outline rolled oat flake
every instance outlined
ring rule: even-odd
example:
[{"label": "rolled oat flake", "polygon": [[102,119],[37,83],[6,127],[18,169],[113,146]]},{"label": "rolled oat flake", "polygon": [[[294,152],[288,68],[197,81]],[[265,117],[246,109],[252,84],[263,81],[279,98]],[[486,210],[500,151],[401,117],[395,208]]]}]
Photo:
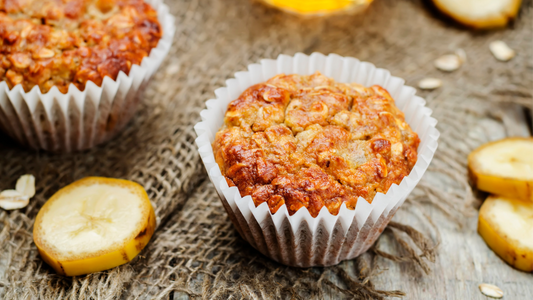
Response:
[{"label": "rolled oat flake", "polygon": [[502,298],[503,296],[503,291],[498,287],[494,285],[490,284],[483,283],[479,285],[479,287],[480,291],[486,296],[494,298]]},{"label": "rolled oat flake", "polygon": [[442,80],[441,80],[437,78],[425,78],[420,81],[419,80],[418,86],[420,89],[427,90],[432,90],[442,86]]},{"label": "rolled oat flake", "polygon": [[495,57],[497,59],[501,61],[508,61],[513,58],[516,54],[514,50],[509,47],[505,42],[501,41],[492,41],[489,46],[490,50]]},{"label": "rolled oat flake", "polygon": [[444,55],[435,60],[434,64],[436,68],[442,71],[451,72],[456,70],[461,66],[462,62],[462,60],[458,55],[454,54],[447,54],[449,55]]}]

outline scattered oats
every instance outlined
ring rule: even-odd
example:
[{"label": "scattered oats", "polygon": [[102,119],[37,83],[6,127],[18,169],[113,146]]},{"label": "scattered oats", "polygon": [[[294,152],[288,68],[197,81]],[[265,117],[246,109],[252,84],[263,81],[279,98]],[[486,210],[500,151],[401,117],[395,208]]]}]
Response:
[{"label": "scattered oats", "polygon": [[418,84],[418,86],[420,89],[427,90],[432,90],[438,88],[442,86],[442,80],[435,78],[425,78],[421,80],[420,80]]},{"label": "scattered oats", "polygon": [[178,73],[180,69],[180,65],[178,64],[173,64],[169,66],[168,66],[165,71],[166,75],[173,75]]},{"label": "scattered oats", "polygon": [[25,195],[21,193],[16,190],[5,190],[1,192],[0,193],[0,207],[6,210],[20,209],[28,205],[30,197]]},{"label": "scattered oats", "polygon": [[479,287],[480,291],[485,295],[489,297],[498,298],[502,298],[503,296],[503,291],[498,287],[494,285],[488,284],[482,283],[484,284],[480,284]]},{"label": "scattered oats", "polygon": [[5,190],[0,193],[0,207],[6,210],[20,209],[28,205],[30,198],[35,195],[35,179],[33,175],[26,174],[20,177],[17,181],[15,190]]},{"label": "scattered oats", "polygon": [[437,59],[434,63],[435,67],[436,67],[440,70],[449,72],[457,70],[461,65],[461,59],[455,54],[447,54],[449,55],[444,55]]},{"label": "scattered oats", "polygon": [[34,196],[35,194],[35,177],[32,175],[23,175],[17,180],[16,187],[16,191],[30,198]]},{"label": "scattered oats", "polygon": [[490,50],[495,57],[497,59],[501,61],[508,61],[514,57],[516,53],[515,52],[515,51],[510,48],[509,47],[505,42],[501,41],[492,41],[489,46]]},{"label": "scattered oats", "polygon": [[460,48],[456,50],[455,53],[459,59],[461,63],[465,63],[467,59],[466,52],[462,49]]}]

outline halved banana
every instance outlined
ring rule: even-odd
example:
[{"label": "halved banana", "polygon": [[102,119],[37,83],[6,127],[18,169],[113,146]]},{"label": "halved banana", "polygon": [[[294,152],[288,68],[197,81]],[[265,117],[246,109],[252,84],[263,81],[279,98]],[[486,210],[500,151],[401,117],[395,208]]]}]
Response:
[{"label": "halved banana", "polygon": [[265,3],[289,12],[307,15],[326,13],[333,12],[345,9],[348,9],[357,5],[367,5],[373,0],[264,0]]},{"label": "halved banana", "polygon": [[54,268],[60,275],[75,276],[106,270],[131,261],[148,243],[155,229],[156,224],[154,210],[143,187],[136,183],[126,180],[96,177],[86,177],[63,188],[56,193],[46,202],[37,215],[33,230],[34,241],[44,261]]},{"label": "halved banana", "polygon": [[485,144],[474,151],[468,156],[468,164],[470,177],[478,189],[500,195],[515,198],[526,200],[533,200],[533,138],[509,138]]},{"label": "halved banana", "polygon": [[436,7],[442,12],[463,25],[477,29],[486,29],[502,27],[506,26],[517,14],[521,4],[521,0],[432,0]]},{"label": "halved banana", "polygon": [[489,196],[480,209],[478,224],[478,231],[489,247],[505,261],[517,269],[528,272],[533,272],[533,202],[495,196]]}]

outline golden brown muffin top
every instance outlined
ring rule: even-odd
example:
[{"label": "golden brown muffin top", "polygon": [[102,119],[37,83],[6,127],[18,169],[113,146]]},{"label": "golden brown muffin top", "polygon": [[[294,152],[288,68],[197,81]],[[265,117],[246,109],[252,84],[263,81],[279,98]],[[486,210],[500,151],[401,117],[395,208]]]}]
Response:
[{"label": "golden brown muffin top", "polygon": [[230,186],[237,186],[242,196],[251,195],[256,206],[266,201],[273,214],[285,203],[291,215],[305,206],[315,218],[325,205],[331,214],[337,215],[341,205],[344,201],[349,209],[354,209],[359,195],[371,203],[377,192],[386,193],[393,183],[399,184],[410,172],[417,160],[417,150],[420,140],[405,121],[403,113],[395,106],[394,101],[386,90],[379,86],[365,87],[358,84],[342,84],[317,73],[309,76],[293,75],[279,75],[263,83],[250,87],[238,98],[229,104],[223,126],[216,136],[213,146],[216,161]]},{"label": "golden brown muffin top", "polygon": [[44,93],[54,86],[64,93],[68,91],[70,82],[83,91],[88,80],[100,86],[105,75],[115,80],[120,70],[127,74],[134,63],[140,65],[143,58],[149,55],[151,49],[155,47],[162,35],[162,29],[158,21],[156,11],[141,0],[0,0],[0,79],[6,82],[10,88],[21,83],[25,91],[29,91],[36,85]]}]

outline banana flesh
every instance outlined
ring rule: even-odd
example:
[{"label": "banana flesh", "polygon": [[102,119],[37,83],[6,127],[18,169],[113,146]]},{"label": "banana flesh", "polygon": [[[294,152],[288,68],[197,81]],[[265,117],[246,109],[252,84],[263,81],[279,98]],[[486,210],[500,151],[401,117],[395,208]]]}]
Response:
[{"label": "banana flesh", "polygon": [[43,259],[61,275],[74,276],[96,272],[112,268],[130,261],[142,250],[149,241],[155,229],[156,224],[154,211],[146,193],[141,186],[133,182],[125,180],[96,177],[89,177],[80,180],[60,190],[49,199],[38,213],[34,227],[34,241]]},{"label": "banana flesh", "polygon": [[472,152],[468,158],[468,164],[470,177],[478,189],[507,197],[533,201],[533,138],[510,138],[486,144]]},{"label": "banana flesh", "polygon": [[478,222],[478,231],[489,247],[504,260],[517,269],[528,272],[533,272],[533,202],[495,196],[490,196],[483,204],[480,210]]},{"label": "banana flesh", "polygon": [[520,8],[521,0],[432,0],[435,6],[443,13],[447,15],[456,21],[466,26],[477,29],[487,29],[505,27],[509,22],[511,20],[515,18]]}]

